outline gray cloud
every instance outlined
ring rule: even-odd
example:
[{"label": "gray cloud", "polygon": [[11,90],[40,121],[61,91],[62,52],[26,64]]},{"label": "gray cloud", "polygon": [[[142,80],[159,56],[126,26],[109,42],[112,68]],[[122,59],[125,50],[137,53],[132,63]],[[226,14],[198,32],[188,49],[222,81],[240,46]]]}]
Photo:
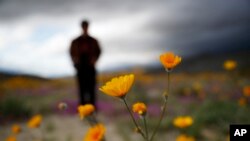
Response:
[{"label": "gray cloud", "polygon": [[161,13],[166,13],[159,16],[162,18],[160,18],[155,15],[151,23],[150,21],[146,27],[146,28],[151,29],[156,33],[160,34],[163,39],[162,47],[167,44],[173,48],[178,48],[179,50],[183,50],[187,53],[190,49],[193,51],[205,51],[210,48],[227,47],[227,42],[230,44],[233,40],[240,45],[243,40],[245,42],[246,38],[250,38],[249,36],[250,32],[250,5],[249,1],[243,0],[238,1],[232,0],[219,0],[221,1],[213,0],[204,1],[194,0],[189,0],[184,2],[182,1],[176,1],[169,5],[170,9],[168,14],[168,7],[160,9]]},{"label": "gray cloud", "polygon": [[[5,0],[0,0],[0,23],[7,27],[10,23],[13,25],[24,24],[26,20],[31,17],[35,17],[40,20],[57,21],[55,25],[66,22],[72,28],[78,24],[72,24],[78,22],[83,18],[87,18],[93,21],[93,28],[103,31],[97,35],[104,49],[105,54],[103,58],[106,61],[101,62],[101,66],[114,63],[112,61],[117,59],[107,60],[110,55],[122,53],[133,56],[135,60],[138,53],[138,57],[144,57],[143,54],[147,54],[152,58],[159,52],[170,50],[176,51],[182,55],[193,55],[205,52],[211,52],[215,50],[226,50],[230,48],[237,48],[250,45],[250,2],[247,0],[159,0],[154,1],[150,0],[145,1],[105,0],[99,0],[97,1],[91,0]],[[126,58],[120,54],[116,56],[124,62]],[[64,50],[59,50],[62,56],[66,54]],[[67,37],[74,35],[70,33]],[[51,47],[55,44],[51,42]]]},{"label": "gray cloud", "polygon": [[119,16],[119,17],[124,15],[133,13],[142,10],[140,9],[145,9],[147,5],[150,5],[150,1],[143,3],[139,2],[127,1],[117,0],[119,1],[109,0],[100,1],[84,0],[43,0],[44,1],[36,0],[2,0],[0,3],[0,17],[2,21],[9,20],[13,20],[23,18],[32,15],[58,16],[66,16],[74,14],[79,14],[80,12],[83,16],[90,15],[97,20],[102,20],[112,18]]}]

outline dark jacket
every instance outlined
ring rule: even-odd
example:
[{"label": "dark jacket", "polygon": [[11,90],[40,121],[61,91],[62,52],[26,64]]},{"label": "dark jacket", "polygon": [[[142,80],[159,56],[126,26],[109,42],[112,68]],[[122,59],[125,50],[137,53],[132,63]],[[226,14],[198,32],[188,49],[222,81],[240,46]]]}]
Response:
[{"label": "dark jacket", "polygon": [[78,70],[85,67],[94,67],[96,62],[100,55],[101,51],[97,40],[89,36],[84,36],[82,35],[72,41],[70,49],[70,55],[74,65],[77,70]]}]

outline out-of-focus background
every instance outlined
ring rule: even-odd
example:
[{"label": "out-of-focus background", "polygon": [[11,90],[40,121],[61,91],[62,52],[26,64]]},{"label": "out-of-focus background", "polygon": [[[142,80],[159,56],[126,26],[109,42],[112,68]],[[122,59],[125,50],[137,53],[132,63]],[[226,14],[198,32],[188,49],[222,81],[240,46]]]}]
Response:
[{"label": "out-of-focus background", "polygon": [[[250,124],[250,66],[250,2],[246,0],[188,0],[124,1],[120,0],[88,1],[74,0],[70,1],[62,0],[0,0],[0,141],[12,134],[11,130],[12,124],[19,124],[23,129],[21,133],[17,135],[17,140],[28,140],[33,136],[41,136],[41,129],[47,141],[81,141],[89,127],[87,123],[79,120],[76,109],[78,102],[77,91],[77,85],[75,81],[75,72],[69,56],[69,47],[72,40],[81,34],[80,22],[84,19],[90,20],[90,34],[99,40],[102,50],[102,54],[96,66],[98,71],[98,88],[113,77],[129,73],[135,73],[135,82],[127,98],[130,104],[137,101],[144,101],[148,106],[148,118],[149,126],[155,127],[157,121],[159,117],[162,99],[161,95],[165,91],[167,84],[167,78],[166,73],[159,61],[159,55],[167,51],[172,51],[182,58],[182,62],[173,71],[171,75],[171,91],[167,108],[167,116],[164,120],[156,139],[175,140],[177,136],[183,132],[173,125],[173,120],[179,116],[191,116],[194,122],[184,133],[202,141],[218,141],[227,140],[229,133],[229,124],[235,123]],[[105,95],[98,91],[98,117],[106,127],[106,138],[110,141],[117,141],[140,140],[140,136],[133,132],[133,125],[125,108],[119,100]],[[27,120],[34,114],[40,114],[44,117],[40,130],[32,131],[26,127]],[[58,103],[67,103],[68,107],[65,111],[58,110]],[[231,61],[234,65],[230,68],[223,66]]]}]

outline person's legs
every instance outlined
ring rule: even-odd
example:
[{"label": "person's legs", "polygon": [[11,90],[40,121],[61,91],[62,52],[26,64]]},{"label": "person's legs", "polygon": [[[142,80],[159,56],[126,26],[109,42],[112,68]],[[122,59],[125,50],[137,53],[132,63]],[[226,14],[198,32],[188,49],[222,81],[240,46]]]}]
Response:
[{"label": "person's legs", "polygon": [[90,98],[90,104],[91,102],[94,106],[95,105],[96,108],[96,89],[95,91],[96,84],[95,80],[92,80],[92,83],[89,90]]},{"label": "person's legs", "polygon": [[79,92],[78,90],[79,100],[79,104],[83,105],[86,104],[86,100],[85,96],[86,90],[87,92],[86,85],[84,83],[84,75],[82,73],[78,72],[77,73],[78,87]]},{"label": "person's legs", "polygon": [[94,68],[90,69],[88,77],[88,83],[89,81],[88,86],[87,90],[88,88],[89,102],[95,106],[96,108],[96,77],[95,73],[96,75]]}]

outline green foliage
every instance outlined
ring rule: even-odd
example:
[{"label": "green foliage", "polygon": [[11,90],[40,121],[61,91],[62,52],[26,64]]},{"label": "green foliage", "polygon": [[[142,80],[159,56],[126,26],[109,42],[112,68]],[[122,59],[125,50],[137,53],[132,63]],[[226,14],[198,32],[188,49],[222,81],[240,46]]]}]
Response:
[{"label": "green foliage", "polygon": [[249,108],[245,107],[240,107],[236,102],[228,101],[212,101],[210,100],[199,106],[194,112],[195,121],[193,125],[190,128],[189,133],[197,136],[201,133],[202,129],[204,129],[213,128],[215,132],[217,131],[224,134],[227,134],[229,130],[229,125],[238,123],[239,124],[249,124],[250,122],[250,112]]},{"label": "green foliage", "polygon": [[30,108],[25,104],[25,102],[17,98],[9,97],[7,98],[6,98],[0,101],[0,115],[6,118],[15,118],[28,117],[30,116],[32,112]]}]

